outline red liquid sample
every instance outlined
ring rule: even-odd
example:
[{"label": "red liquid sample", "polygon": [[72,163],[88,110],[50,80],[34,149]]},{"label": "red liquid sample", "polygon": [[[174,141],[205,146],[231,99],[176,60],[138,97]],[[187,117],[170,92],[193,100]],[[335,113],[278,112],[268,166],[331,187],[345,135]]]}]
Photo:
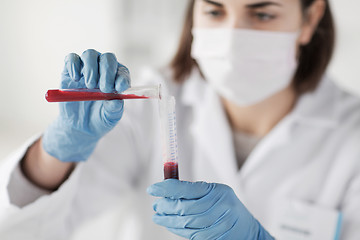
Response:
[{"label": "red liquid sample", "polygon": [[74,90],[48,90],[45,96],[45,97],[48,102],[65,102],[84,101],[88,101],[109,100],[113,100],[134,99],[147,99],[150,97],[136,95],[132,94],[107,93],[100,92],[99,90],[94,90],[92,91],[87,89],[83,91],[82,91],[78,89]]},{"label": "red liquid sample", "polygon": [[165,163],[164,164],[164,179],[179,179],[178,168],[178,163],[172,162],[167,162]]}]

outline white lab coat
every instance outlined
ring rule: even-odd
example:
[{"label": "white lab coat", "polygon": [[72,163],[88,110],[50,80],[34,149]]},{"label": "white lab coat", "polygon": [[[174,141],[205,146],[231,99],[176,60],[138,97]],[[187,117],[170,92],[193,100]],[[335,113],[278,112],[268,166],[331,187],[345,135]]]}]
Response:
[{"label": "white lab coat", "polygon": [[[341,90],[333,83],[325,78],[316,91],[302,96],[294,110],[286,117],[257,145],[240,170],[238,171],[231,130],[218,96],[200,77],[197,71],[193,71],[189,79],[183,84],[168,84],[170,93],[177,98],[177,120],[179,155],[179,175],[182,180],[216,182],[223,183],[232,187],[239,198],[249,210],[270,233],[274,233],[272,223],[279,209],[291,201],[301,202],[309,206],[336,212],[341,211],[343,217],[342,240],[360,240],[360,100]],[[7,180],[13,168],[22,157],[29,143],[12,155],[1,168],[0,197],[0,239],[70,239],[71,234],[74,239],[162,239],[166,240],[182,239],[170,233],[165,229],[154,224],[151,219],[153,198],[146,195],[146,187],[162,179],[162,157],[157,102],[137,100],[126,102],[124,115],[118,126],[100,141],[95,151],[87,162],[78,164],[71,176],[57,191],[41,198],[21,209],[10,204],[7,195]],[[162,74],[152,72],[144,77],[146,81],[162,82],[170,76],[169,71]]]}]

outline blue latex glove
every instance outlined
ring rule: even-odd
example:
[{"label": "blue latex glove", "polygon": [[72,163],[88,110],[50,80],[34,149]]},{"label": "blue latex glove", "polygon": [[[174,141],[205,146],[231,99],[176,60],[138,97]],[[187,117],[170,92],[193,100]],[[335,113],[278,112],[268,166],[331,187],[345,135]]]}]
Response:
[{"label": "blue latex glove", "polygon": [[168,230],[178,235],[188,239],[199,240],[209,239],[226,240],[248,240],[253,239],[260,240],[274,240],[269,234],[249,212],[236,196],[232,189],[226,185],[213,183],[199,182],[189,182],[169,179],[162,182],[156,183],[148,188],[148,194],[161,198],[155,201],[153,207],[156,212],[153,218],[153,222],[168,228]]},{"label": "blue latex glove", "polygon": [[[43,147],[46,152],[60,160],[66,162],[77,162],[86,160],[92,153],[99,139],[112,129],[122,117],[124,104],[122,100],[114,100],[110,101],[100,101],[72,102],[60,103],[60,114],[56,120],[47,128],[43,136]],[[87,50],[80,57],[76,54],[72,53],[66,56],[65,61],[65,65],[61,80],[61,89],[80,88],[87,88],[91,89],[98,88],[103,92],[109,93],[115,91],[121,92],[130,87],[130,73],[126,67],[118,63],[114,54],[109,53],[101,54],[94,50]]]}]

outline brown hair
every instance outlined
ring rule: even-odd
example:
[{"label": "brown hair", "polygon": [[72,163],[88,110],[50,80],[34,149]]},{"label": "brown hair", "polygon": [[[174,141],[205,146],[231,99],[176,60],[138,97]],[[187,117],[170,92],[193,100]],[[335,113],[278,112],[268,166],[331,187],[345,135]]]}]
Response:
[{"label": "brown hair", "polygon": [[[335,28],[333,18],[328,0],[325,0],[326,4],[324,15],[317,28],[309,44],[300,47],[298,59],[299,64],[294,77],[293,83],[295,90],[298,94],[314,90],[320,81],[331,59],[335,44]],[[191,0],[188,8],[179,46],[177,51],[170,65],[173,71],[173,77],[176,82],[183,82],[190,74],[193,68],[194,67],[198,67],[196,61],[191,56],[191,46],[193,38],[191,32],[193,25],[193,11],[195,0]],[[301,0],[304,15],[306,15],[306,11],[315,0]]]}]

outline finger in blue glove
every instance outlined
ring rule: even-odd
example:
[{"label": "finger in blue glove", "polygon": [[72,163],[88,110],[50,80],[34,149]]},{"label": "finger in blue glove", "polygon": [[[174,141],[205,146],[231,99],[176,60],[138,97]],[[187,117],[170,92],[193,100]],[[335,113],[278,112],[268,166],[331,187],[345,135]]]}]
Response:
[{"label": "finger in blue glove", "polygon": [[189,182],[170,179],[152,185],[147,190],[150,195],[158,197],[162,197],[154,201],[153,208],[156,213],[153,217],[153,221],[158,224],[165,227],[170,231],[180,236],[190,239],[198,240],[203,239],[236,239],[240,240],[245,239],[273,239],[259,223],[249,212],[237,197],[231,188],[226,185],[214,183],[198,182]]},{"label": "finger in blue glove", "polygon": [[[100,138],[110,131],[122,117],[125,103],[121,100],[114,100],[112,101],[64,102],[59,104],[60,108],[60,115],[46,130],[43,136],[43,147],[46,152],[64,162],[74,162],[85,161],[91,154]],[[130,74],[128,69],[124,66],[117,62],[115,55],[111,53],[102,54],[94,50],[90,49],[85,51],[80,57],[76,54],[72,53],[66,56],[65,61],[65,65],[61,80],[61,88],[65,89],[74,88],[94,88],[99,87],[102,92],[111,92],[115,90],[121,92],[130,87]]]}]

